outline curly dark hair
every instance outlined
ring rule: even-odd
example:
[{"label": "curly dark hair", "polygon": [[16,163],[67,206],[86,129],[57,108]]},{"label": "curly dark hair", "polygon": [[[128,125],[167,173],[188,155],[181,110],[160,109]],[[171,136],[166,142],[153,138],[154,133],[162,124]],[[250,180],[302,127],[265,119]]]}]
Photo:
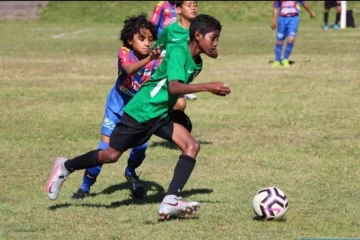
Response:
[{"label": "curly dark hair", "polygon": [[212,31],[217,30],[221,31],[222,27],[222,26],[218,20],[213,17],[209,15],[203,14],[199,14],[197,17],[192,20],[189,30],[189,35],[190,41],[194,39],[195,37],[195,32],[198,31],[204,36],[208,33]]},{"label": "curly dark hair", "polygon": [[124,46],[132,50],[132,46],[128,44],[128,40],[133,39],[133,36],[137,33],[141,33],[142,28],[143,29],[148,29],[151,33],[153,36],[153,38],[156,42],[157,38],[157,28],[147,19],[147,15],[144,13],[140,13],[142,14],[130,16],[124,21],[124,25],[123,28],[120,33],[119,38],[123,43]]}]

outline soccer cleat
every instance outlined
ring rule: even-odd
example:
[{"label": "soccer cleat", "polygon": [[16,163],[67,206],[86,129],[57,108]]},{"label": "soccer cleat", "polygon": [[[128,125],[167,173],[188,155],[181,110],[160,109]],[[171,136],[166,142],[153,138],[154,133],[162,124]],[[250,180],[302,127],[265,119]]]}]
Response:
[{"label": "soccer cleat", "polygon": [[130,174],[125,171],[124,175],[127,180],[129,185],[129,189],[133,196],[137,198],[141,198],[145,196],[145,189],[143,185],[143,183],[136,174]]},{"label": "soccer cleat", "polygon": [[197,98],[198,97],[194,94],[190,93],[189,94],[185,94],[185,98],[191,100],[193,100]]},{"label": "soccer cleat", "polygon": [[71,198],[75,200],[82,199],[83,199],[90,194],[89,193],[89,192],[84,190],[80,188],[79,187],[78,191],[73,194]]},{"label": "soccer cleat", "polygon": [[288,60],[289,59],[283,59],[281,62],[281,63],[283,66],[288,68],[289,66],[290,68],[290,64]]},{"label": "soccer cleat", "polygon": [[65,172],[61,169],[61,165],[68,159],[61,157],[55,160],[55,164],[54,165],[53,170],[47,182],[45,189],[48,196],[50,200],[56,200],[60,191],[62,185],[66,179],[69,174],[70,173]]},{"label": "soccer cleat", "polygon": [[272,65],[272,67],[277,67],[281,66],[281,65],[280,61],[274,61]]},{"label": "soccer cleat", "polygon": [[324,25],[323,29],[326,30],[330,29],[329,28],[327,24],[324,24]]},{"label": "soccer cleat", "polygon": [[338,24],[334,24],[333,27],[335,29],[340,29],[340,26]]},{"label": "soccer cleat", "polygon": [[164,200],[159,205],[158,210],[158,214],[161,218],[163,220],[167,220],[171,218],[172,217],[176,217],[189,218],[197,213],[200,208],[200,204],[201,203],[192,201],[188,202],[182,201],[182,198],[174,195],[169,195],[164,198]]}]

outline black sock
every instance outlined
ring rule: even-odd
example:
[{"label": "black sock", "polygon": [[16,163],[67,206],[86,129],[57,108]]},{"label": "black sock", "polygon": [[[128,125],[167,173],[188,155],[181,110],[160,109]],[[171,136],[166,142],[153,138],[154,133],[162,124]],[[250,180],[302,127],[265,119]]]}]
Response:
[{"label": "black sock", "polygon": [[70,172],[72,172],[76,170],[85,169],[97,166],[98,165],[100,165],[98,158],[98,154],[100,150],[94,150],[87,153],[76,157],[70,160],[67,160],[64,165],[66,169]]},{"label": "black sock", "polygon": [[328,22],[329,14],[330,13],[326,12],[324,14],[324,24],[326,24],[327,26]]},{"label": "black sock", "polygon": [[336,13],[336,17],[335,24],[337,24],[338,25],[340,21],[340,19],[341,13],[336,12],[338,13]]},{"label": "black sock", "polygon": [[196,160],[193,158],[189,156],[181,154],[179,158],[178,162],[175,168],[173,178],[171,182],[170,183],[169,188],[167,192],[167,195],[174,195],[178,196],[179,193],[185,185],[191,174],[195,166]]}]

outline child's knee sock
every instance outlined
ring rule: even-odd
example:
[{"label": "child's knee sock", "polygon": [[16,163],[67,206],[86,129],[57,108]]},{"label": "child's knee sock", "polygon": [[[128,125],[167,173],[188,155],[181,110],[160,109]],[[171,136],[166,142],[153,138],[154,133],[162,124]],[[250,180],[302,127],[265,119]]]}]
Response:
[{"label": "child's knee sock", "polygon": [[282,48],[282,44],[276,44],[275,51],[275,61],[279,61],[277,62],[281,61]]},{"label": "child's knee sock", "polygon": [[[88,192],[90,191],[90,187],[96,182],[97,178],[100,173],[102,166],[103,165],[99,165],[94,167],[86,169],[84,173],[82,186],[81,184],[80,188],[83,190]],[[98,144],[98,149],[102,149],[100,150],[106,149],[109,145],[110,144],[100,140]]]},{"label": "child's knee sock", "polygon": [[284,59],[289,59],[289,57],[293,49],[294,43],[289,43],[289,41],[286,45],[286,47],[284,55]]}]

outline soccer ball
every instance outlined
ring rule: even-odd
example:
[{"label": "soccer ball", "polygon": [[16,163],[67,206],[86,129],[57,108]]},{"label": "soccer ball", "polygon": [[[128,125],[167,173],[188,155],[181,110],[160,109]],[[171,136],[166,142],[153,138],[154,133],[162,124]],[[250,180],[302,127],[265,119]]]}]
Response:
[{"label": "soccer ball", "polygon": [[269,220],[276,220],[280,219],[284,216],[288,209],[288,200],[286,195],[279,188],[273,187],[267,187],[262,189],[257,192],[253,199],[253,209],[256,215],[262,219]]}]

